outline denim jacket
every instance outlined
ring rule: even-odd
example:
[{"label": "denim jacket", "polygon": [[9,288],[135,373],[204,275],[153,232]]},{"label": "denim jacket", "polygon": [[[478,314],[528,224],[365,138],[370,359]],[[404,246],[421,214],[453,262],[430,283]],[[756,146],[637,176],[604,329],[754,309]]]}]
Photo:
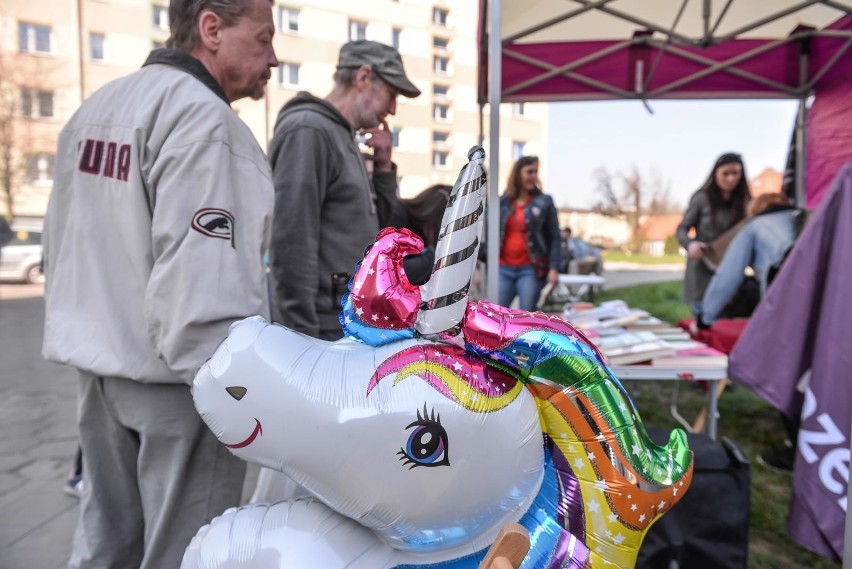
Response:
[{"label": "denim jacket", "polygon": [[744,269],[748,266],[752,267],[760,284],[761,298],[765,295],[770,268],[779,264],[788,250],[794,243],[796,235],[794,220],[795,210],[791,208],[765,213],[752,218],[737,234],[728,247],[704,295],[702,305],[702,320],[708,324],[714,322],[736,292],[743,278]]},{"label": "denim jacket", "polygon": [[[538,193],[529,200],[524,209],[528,249],[532,260],[547,259],[549,267],[559,269],[561,265],[561,238],[557,210],[552,198],[548,194]],[[502,195],[500,201],[500,241],[502,246],[506,225],[514,210],[514,202]]]}]

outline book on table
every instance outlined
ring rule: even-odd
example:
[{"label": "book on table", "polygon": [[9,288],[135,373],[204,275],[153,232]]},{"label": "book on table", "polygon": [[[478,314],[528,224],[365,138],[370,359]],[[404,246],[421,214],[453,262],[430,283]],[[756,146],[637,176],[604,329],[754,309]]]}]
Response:
[{"label": "book on table", "polygon": [[728,362],[728,358],[726,354],[699,342],[691,341],[685,341],[683,342],[668,342],[675,349],[673,354],[666,356],[660,356],[653,358],[652,365],[659,367],[676,367],[709,368],[726,367]]},{"label": "book on table", "polygon": [[625,328],[632,330],[653,330],[671,328],[670,324],[656,317],[650,315],[646,315],[634,320],[631,322],[625,325]]},{"label": "book on table", "polygon": [[670,346],[668,342],[657,339],[657,340],[613,348],[606,350],[601,349],[610,365],[626,365],[643,362],[651,361],[655,358],[665,356],[670,356],[675,354],[675,349]]},{"label": "book on table", "polygon": [[679,327],[665,326],[667,327],[655,328],[649,329],[660,338],[670,341],[681,341],[690,339],[689,333],[683,329]]},{"label": "book on table", "polygon": [[589,338],[605,353],[610,350],[632,345],[644,343],[653,342],[660,339],[653,332],[647,331],[623,331],[619,333],[610,335],[599,335],[594,338]]}]

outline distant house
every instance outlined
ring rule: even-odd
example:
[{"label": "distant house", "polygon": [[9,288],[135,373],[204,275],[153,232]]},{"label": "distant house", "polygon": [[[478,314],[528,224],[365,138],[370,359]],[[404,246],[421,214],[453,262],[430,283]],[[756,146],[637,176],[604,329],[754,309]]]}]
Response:
[{"label": "distant house", "polygon": [[768,193],[776,193],[781,191],[783,175],[782,172],[769,168],[765,168],[761,173],[749,180],[749,187],[752,196],[757,196]]},{"label": "distant house", "polygon": [[675,235],[678,226],[682,218],[682,214],[670,214],[662,215],[646,216],[639,228],[639,232],[643,239],[642,252],[649,255],[659,256],[663,256],[665,252],[665,246],[666,240]]},{"label": "distant house", "polygon": [[573,237],[578,237],[600,248],[609,248],[622,246],[630,241],[631,233],[629,224],[624,217],[607,216],[594,211],[559,208],[558,213],[560,228],[571,228]]}]

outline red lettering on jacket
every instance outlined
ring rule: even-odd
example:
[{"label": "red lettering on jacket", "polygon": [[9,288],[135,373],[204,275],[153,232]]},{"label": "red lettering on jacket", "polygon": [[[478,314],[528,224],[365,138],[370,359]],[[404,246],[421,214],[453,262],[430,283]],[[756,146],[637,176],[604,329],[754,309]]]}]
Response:
[{"label": "red lettering on jacket", "polygon": [[107,146],[107,150],[105,163],[104,168],[104,176],[112,178],[114,175],[117,146],[116,142],[109,142]]},{"label": "red lettering on jacket", "polygon": [[121,145],[119,152],[118,165],[117,179],[127,182],[130,169],[130,152],[131,148],[129,144]]},{"label": "red lettering on jacket", "polygon": [[113,178],[123,181],[128,181],[131,163],[131,144],[124,144],[119,147],[117,143],[112,141],[106,142],[102,140],[86,139],[82,151],[78,168],[81,172]]},{"label": "red lettering on jacket", "polygon": [[100,140],[87,139],[84,145],[79,165],[80,171],[96,175],[100,173],[102,155],[103,155],[104,142]]}]

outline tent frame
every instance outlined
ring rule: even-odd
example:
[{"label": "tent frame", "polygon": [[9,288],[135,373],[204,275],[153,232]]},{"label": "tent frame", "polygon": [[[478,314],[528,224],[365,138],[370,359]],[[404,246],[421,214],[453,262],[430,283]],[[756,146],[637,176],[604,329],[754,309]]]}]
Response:
[{"label": "tent frame", "polygon": [[[807,101],[818,82],[852,46],[852,31],[826,29],[818,30],[801,26],[787,37],[772,41],[721,62],[698,55],[688,49],[718,45],[818,3],[833,8],[846,15],[852,14],[852,8],[834,0],[803,0],[787,8],[746,23],[733,31],[715,35],[734,0],[727,0],[715,21],[711,17],[711,0],[702,0],[702,36],[693,38],[675,31],[689,0],[683,0],[672,26],[667,28],[610,6],[616,0],[572,0],[578,6],[505,38],[499,33],[486,33],[487,29],[502,30],[502,0],[481,0],[480,43],[480,64],[487,59],[489,122],[489,203],[498,204],[497,182],[499,174],[500,103],[566,100],[637,99],[647,106],[647,99],[678,98],[704,99],[709,98],[772,98],[799,99],[795,125],[796,155],[796,195],[798,203],[804,203],[805,182],[805,133],[807,126]],[[559,67],[512,50],[512,44],[532,34],[595,9],[642,28],[631,39],[618,42],[580,59]],[[583,65],[637,45],[646,45],[657,49],[657,55],[647,74],[637,65],[636,88],[632,92],[581,74],[575,70]],[[740,64],[768,51],[792,42],[799,43],[799,75],[797,85],[791,87],[735,67]],[[677,89],[719,71],[724,71],[773,91],[760,90],[726,94],[722,97],[717,93],[673,93]],[[559,97],[523,95],[523,89],[560,75],[600,91],[596,94],[568,95]],[[663,56],[668,53],[705,67],[701,70],[649,91],[649,85]],[[815,37],[846,38],[845,42],[823,66],[808,80],[810,61],[807,48],[809,40]],[[511,58],[541,69],[543,73],[502,90],[502,57]],[[489,207],[487,215],[487,252],[489,261],[499,259],[499,207]],[[487,298],[496,302],[499,283],[497,261],[487,264],[486,283]],[[484,124],[482,117],[486,100],[480,86],[480,127]],[[663,34],[664,40],[651,37],[654,32]]]}]

